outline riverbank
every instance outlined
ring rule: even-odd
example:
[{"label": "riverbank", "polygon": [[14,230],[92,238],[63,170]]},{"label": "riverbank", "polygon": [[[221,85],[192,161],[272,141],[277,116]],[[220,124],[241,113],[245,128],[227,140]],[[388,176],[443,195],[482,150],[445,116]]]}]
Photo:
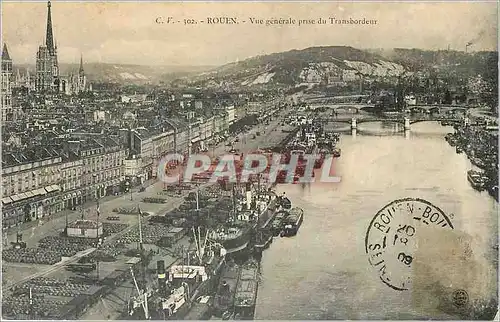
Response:
[{"label": "riverbank", "polygon": [[472,183],[476,190],[486,190],[494,199],[498,201],[498,132],[489,130],[485,127],[481,126],[455,126],[455,133],[448,134],[446,138],[451,145],[456,147],[457,153],[465,153],[472,164],[481,170],[478,174],[480,177],[481,185],[476,183]]}]

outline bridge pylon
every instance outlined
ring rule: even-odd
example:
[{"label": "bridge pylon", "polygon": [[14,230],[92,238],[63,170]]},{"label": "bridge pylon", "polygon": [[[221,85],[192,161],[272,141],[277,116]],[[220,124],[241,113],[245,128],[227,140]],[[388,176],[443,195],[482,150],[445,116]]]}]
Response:
[{"label": "bridge pylon", "polygon": [[404,119],[404,128],[405,132],[406,130],[410,130],[410,119],[406,117]]},{"label": "bridge pylon", "polygon": [[357,129],[357,122],[356,118],[352,118],[351,121],[351,129]]}]

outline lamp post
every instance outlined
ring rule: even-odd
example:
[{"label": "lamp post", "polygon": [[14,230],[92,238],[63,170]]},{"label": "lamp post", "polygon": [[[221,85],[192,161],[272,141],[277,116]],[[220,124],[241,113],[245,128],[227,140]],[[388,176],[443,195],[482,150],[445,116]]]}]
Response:
[{"label": "lamp post", "polygon": [[133,200],[132,189],[131,180],[130,177],[126,183],[126,187],[129,189],[130,193],[130,198],[131,202]]},{"label": "lamp post", "polygon": [[[99,249],[101,244],[101,242],[99,234],[99,230],[100,210],[99,199],[96,195],[96,235],[97,243],[96,248]],[[99,265],[99,259],[97,256],[96,261],[96,279],[98,282],[100,278]]]}]

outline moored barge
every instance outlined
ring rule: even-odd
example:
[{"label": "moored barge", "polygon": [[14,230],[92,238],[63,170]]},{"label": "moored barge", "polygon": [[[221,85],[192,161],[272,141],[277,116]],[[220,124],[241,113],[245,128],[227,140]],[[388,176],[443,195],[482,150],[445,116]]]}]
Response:
[{"label": "moored barge", "polygon": [[289,214],[283,221],[281,235],[283,237],[288,237],[293,236],[297,234],[298,230],[302,224],[303,220],[303,210],[300,208],[292,208],[289,213]]},{"label": "moored barge", "polygon": [[235,319],[246,320],[253,319],[254,315],[258,288],[258,276],[260,265],[259,261],[251,259],[242,266],[235,296]]},{"label": "moored barge", "polygon": [[481,172],[475,171],[470,169],[467,173],[467,178],[473,188],[479,191],[483,191],[485,188],[485,179]]},{"label": "moored barge", "polygon": [[284,219],[289,215],[289,211],[281,210],[275,215],[270,225],[270,229],[273,236],[279,236],[282,231],[283,223]]}]

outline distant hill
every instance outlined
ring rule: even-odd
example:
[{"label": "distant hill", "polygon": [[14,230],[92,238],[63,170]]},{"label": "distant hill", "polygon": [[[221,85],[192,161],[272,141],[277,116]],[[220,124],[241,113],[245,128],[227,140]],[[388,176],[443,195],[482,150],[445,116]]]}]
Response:
[{"label": "distant hill", "polygon": [[469,71],[472,73],[479,73],[483,74],[488,70],[492,69],[497,70],[498,56],[498,52],[484,51],[467,53],[463,51],[445,50],[434,51],[417,49],[411,49],[396,48],[392,49],[373,49],[368,51],[405,66],[410,70],[414,71],[431,68],[438,69],[448,67],[457,71]]},{"label": "distant hill", "polygon": [[196,82],[209,80],[215,83],[220,82],[239,83],[243,86],[261,85],[269,83],[290,85],[304,83],[319,82],[328,78],[342,78],[343,71],[350,71],[356,74],[370,75],[375,77],[380,76],[397,76],[405,72],[404,66],[392,62],[377,54],[345,46],[329,46],[327,47],[313,47],[301,50],[295,50],[250,58],[246,60],[225,65],[212,71],[203,73],[192,79]]},{"label": "distant hill", "polygon": [[[418,71],[431,71],[437,74],[441,73],[462,78],[480,74],[493,81],[497,79],[498,52],[476,52],[470,53],[443,50],[437,51],[414,49],[373,49],[363,50],[345,46],[322,46],[258,56],[218,67],[210,66],[151,66],[102,63],[88,63],[84,65],[85,73],[91,81],[101,81],[128,84],[154,83],[175,81],[203,87],[219,87],[227,85],[239,87],[256,87],[270,85],[296,86],[306,84],[315,84],[323,82],[331,83],[347,81],[361,75],[367,80],[390,76],[395,77]],[[65,75],[71,72],[77,73],[79,64],[61,64],[61,74]],[[20,68],[22,73],[29,67],[32,74],[35,66],[23,66],[15,65],[13,69]]]},{"label": "distant hill", "polygon": [[[85,73],[90,81],[96,81],[122,83],[157,83],[160,81],[164,81],[193,73],[199,73],[215,67],[199,66],[155,66],[133,65],[102,63],[85,63],[84,66]],[[67,75],[71,73],[78,73],[79,64],[60,64],[60,71],[61,75]],[[28,67],[32,74],[35,69],[35,65],[14,65],[14,73],[16,73],[16,69],[20,69],[20,73],[25,73]]]},{"label": "distant hill", "polygon": [[347,79],[353,75],[361,75],[367,78],[398,76],[417,71],[435,70],[440,71],[451,69],[465,76],[476,73],[487,73],[491,66],[497,66],[498,56],[496,52],[469,53],[453,51],[428,51],[416,49],[362,50],[345,46],[328,46],[326,47],[314,47],[254,57],[238,62],[230,63],[213,70],[189,78],[191,82],[201,85],[223,86],[224,84],[244,86],[256,86],[266,84],[272,84],[295,85],[307,83],[317,83],[327,80],[329,83]]}]

